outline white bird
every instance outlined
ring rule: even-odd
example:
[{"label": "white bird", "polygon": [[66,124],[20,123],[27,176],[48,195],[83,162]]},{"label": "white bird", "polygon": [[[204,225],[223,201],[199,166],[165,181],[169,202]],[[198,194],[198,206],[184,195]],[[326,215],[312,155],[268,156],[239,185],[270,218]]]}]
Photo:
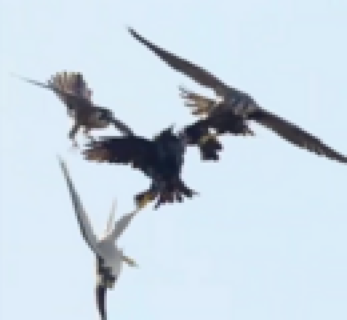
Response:
[{"label": "white bird", "polygon": [[117,247],[116,242],[133,218],[141,209],[139,208],[132,212],[123,216],[116,223],[114,218],[115,206],[115,200],[112,206],[106,229],[103,235],[97,238],[94,233],[90,222],[72,182],[65,162],[59,158],[60,165],[66,180],[79,225],[82,236],[90,248],[96,256],[96,286],[95,290],[97,307],[102,320],[107,320],[106,309],[106,294],[107,288],[112,289],[122,270],[122,263],[125,262],[130,266],[137,267],[136,262],[124,254],[122,250]]}]

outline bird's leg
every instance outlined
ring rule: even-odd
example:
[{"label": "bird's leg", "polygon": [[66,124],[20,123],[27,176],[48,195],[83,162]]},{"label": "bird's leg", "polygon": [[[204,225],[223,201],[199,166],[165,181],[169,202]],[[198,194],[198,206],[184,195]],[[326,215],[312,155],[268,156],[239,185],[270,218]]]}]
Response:
[{"label": "bird's leg", "polygon": [[77,141],[76,142],[75,137],[77,133],[80,128],[81,127],[79,123],[75,122],[74,126],[70,130],[68,135],[69,139],[73,141],[73,144],[71,150],[76,150],[74,149],[79,148]]},{"label": "bird's leg", "polygon": [[133,267],[138,267],[138,264],[131,258],[127,256],[126,257],[123,253],[122,258],[122,260],[130,266]]}]

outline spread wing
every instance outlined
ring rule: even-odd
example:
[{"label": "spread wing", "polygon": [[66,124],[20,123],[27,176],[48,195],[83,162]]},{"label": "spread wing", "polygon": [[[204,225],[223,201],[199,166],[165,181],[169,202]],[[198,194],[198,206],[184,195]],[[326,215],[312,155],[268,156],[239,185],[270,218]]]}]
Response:
[{"label": "spread wing", "polygon": [[71,179],[65,162],[60,159],[59,158],[59,162],[69,190],[72,201],[75,211],[76,216],[80,229],[82,235],[85,241],[90,248],[98,257],[103,257],[98,248],[97,242],[97,238],[94,233],[90,222],[81,202],[76,190],[75,189]]},{"label": "spread wing", "polygon": [[165,62],[171,67],[177,71],[182,73],[189,77],[201,85],[209,88],[215,90],[217,94],[222,94],[226,91],[231,89],[219,79],[209,72],[201,67],[198,66],[165,50],[146,39],[139,34],[132,28],[129,27],[128,30],[132,36],[149,49]]},{"label": "spread wing", "polygon": [[37,86],[51,90],[56,94],[61,101],[65,104],[69,111],[71,111],[77,108],[83,108],[90,107],[93,105],[91,100],[92,92],[88,87],[86,83],[83,78],[82,74],[78,73],[68,72],[55,73],[47,83],[43,83],[29,78],[15,75],[20,79]]},{"label": "spread wing", "polygon": [[251,114],[249,118],[254,120],[273,131],[286,140],[291,143],[299,147],[307,149],[307,150],[317,154],[326,156],[326,157],[343,163],[347,163],[347,157],[339,153],[323,143],[322,141],[295,125],[283,119],[276,115],[265,110],[259,108]]},{"label": "spread wing", "polygon": [[125,136],[123,137],[102,137],[100,140],[91,142],[86,145],[87,149],[83,151],[83,154],[87,160],[102,162],[106,162],[118,164],[132,164],[133,167],[138,169],[147,174],[149,168],[155,167],[157,162],[156,153],[157,155],[155,144],[151,141],[141,137],[133,136]]},{"label": "spread wing", "polygon": [[54,88],[60,90],[55,92],[59,98],[62,102],[68,106],[70,102],[67,96],[59,93],[59,91],[66,92],[78,97],[86,102],[85,105],[92,104],[92,99],[91,101],[92,94],[92,90],[88,86],[82,74],[78,72],[59,72],[52,76],[48,83]]},{"label": "spread wing", "polygon": [[107,234],[111,233],[114,228],[115,223],[115,219],[116,203],[116,199],[114,199],[109,216],[108,223],[107,221],[106,234]]},{"label": "spread wing", "polygon": [[202,116],[207,116],[212,110],[216,105],[216,101],[212,99],[206,97],[193,92],[185,88],[181,87],[179,88],[180,92],[180,97],[185,100],[184,101],[185,106],[191,108],[192,112],[193,115]]},{"label": "spread wing", "polygon": [[134,133],[130,127],[120,120],[114,117],[113,113],[110,121],[111,121],[115,128],[121,132],[126,135],[133,136],[134,136]]},{"label": "spread wing", "polygon": [[141,209],[139,208],[135,210],[130,213],[123,216],[116,222],[115,221],[115,209],[116,201],[114,201],[112,205],[112,206],[108,221],[105,235],[109,240],[114,242],[117,238],[118,239],[123,232],[128,226],[132,220],[132,219]]},{"label": "spread wing", "polygon": [[140,207],[132,212],[121,217],[115,224],[111,234],[110,234],[114,240],[118,239],[122,234],[126,228],[127,228],[134,217],[141,209]]},{"label": "spread wing", "polygon": [[100,284],[97,284],[96,289],[95,287],[96,302],[98,310],[102,320],[106,320],[107,319],[106,310],[106,298],[107,288],[104,286]]}]

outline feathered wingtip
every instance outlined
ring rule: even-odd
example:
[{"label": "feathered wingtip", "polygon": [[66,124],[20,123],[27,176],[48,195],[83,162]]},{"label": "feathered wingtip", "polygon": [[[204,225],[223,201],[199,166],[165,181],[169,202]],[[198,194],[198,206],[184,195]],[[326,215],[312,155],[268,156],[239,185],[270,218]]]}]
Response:
[{"label": "feathered wingtip", "polygon": [[49,81],[48,80],[49,85],[58,90],[69,93],[87,100],[91,101],[92,95],[92,90],[88,86],[83,76],[80,72],[72,72],[62,71],[64,72],[59,72],[53,75]]},{"label": "feathered wingtip", "polygon": [[205,116],[209,114],[212,110],[216,103],[214,100],[204,96],[198,94],[188,89],[187,89],[181,85],[179,88],[180,96],[184,101],[185,106],[191,109],[191,113],[196,116]]},{"label": "feathered wingtip", "polygon": [[82,151],[82,154],[86,160],[93,161],[102,162],[109,161],[110,157],[110,152],[107,147],[106,148],[102,141],[90,141],[84,146],[87,148]]}]

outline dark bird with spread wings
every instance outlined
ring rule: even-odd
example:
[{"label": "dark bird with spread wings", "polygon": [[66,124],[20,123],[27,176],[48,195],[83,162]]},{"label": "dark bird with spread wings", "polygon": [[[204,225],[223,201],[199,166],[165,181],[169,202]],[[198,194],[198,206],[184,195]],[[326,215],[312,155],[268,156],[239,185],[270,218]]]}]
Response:
[{"label": "dark bird with spread wings", "polygon": [[110,125],[114,125],[114,127],[126,135],[132,134],[131,129],[114,117],[112,111],[108,109],[94,104],[92,100],[92,91],[88,86],[82,74],[78,72],[58,72],[52,76],[50,80],[46,84],[38,81],[18,76],[21,79],[27,82],[46,89],[52,90],[64,104],[67,108],[68,115],[74,119],[74,123],[68,135],[70,139],[74,142],[74,146],[78,146],[75,140],[76,133],[82,128],[84,129],[84,135],[88,137],[90,140],[94,139],[90,136],[89,132],[94,129],[102,129],[106,128]]},{"label": "dark bird with spread wings", "polygon": [[[87,144],[86,148],[83,152],[85,159],[93,161],[114,163],[121,164],[131,164],[133,168],[138,169],[152,180],[149,189],[135,196],[135,201],[138,207],[144,207],[148,202],[156,200],[155,209],[165,203],[182,202],[184,197],[190,198],[197,193],[185,185],[181,178],[181,171],[184,161],[186,146],[190,146],[199,145],[197,141],[201,140],[205,132],[197,126],[193,125],[185,127],[182,131],[177,134],[173,133],[173,127],[169,127],[161,132],[151,140],[139,136],[109,137],[102,137],[97,141],[93,141]],[[209,142],[204,144],[200,149],[203,159],[212,160],[218,160],[218,153],[221,149],[221,145],[216,141],[210,139]]]},{"label": "dark bird with spread wings", "polygon": [[[198,122],[200,127],[214,129],[217,135],[227,133],[249,135],[253,135],[252,130],[247,125],[247,120],[253,120],[271,130],[287,141],[299,147],[304,148],[312,152],[343,163],[347,163],[347,157],[334,150],[312,135],[297,126],[266,110],[260,107],[252,97],[246,93],[227,85],[215,76],[204,69],[159,47],[140,35],[133,28],[127,28],[131,35],[150,50],[173,69],[189,77],[201,85],[214,90],[219,101],[210,99],[181,88],[182,97],[186,100],[186,105],[193,108],[193,114],[207,117]],[[210,139],[211,135],[207,133],[205,139],[201,139],[203,143]]]}]

